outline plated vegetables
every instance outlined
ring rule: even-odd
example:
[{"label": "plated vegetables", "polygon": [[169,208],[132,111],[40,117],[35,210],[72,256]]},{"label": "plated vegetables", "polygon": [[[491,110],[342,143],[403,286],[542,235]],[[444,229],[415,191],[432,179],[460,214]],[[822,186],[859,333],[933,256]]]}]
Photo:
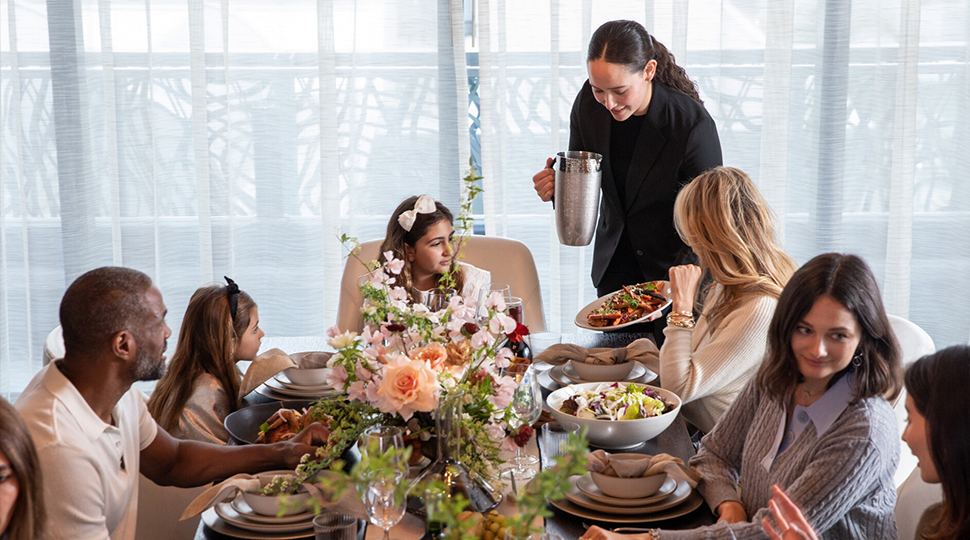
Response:
[{"label": "plated vegetables", "polygon": [[559,411],[579,418],[607,420],[632,420],[659,416],[673,409],[666,399],[650,388],[633,384],[624,386],[617,383],[604,383],[591,390],[576,388],[577,393],[562,402]]},{"label": "plated vegetables", "polygon": [[624,286],[622,290],[615,292],[606,299],[601,306],[591,311],[587,316],[587,321],[591,326],[600,327],[614,326],[635,321],[660,309],[667,303],[668,299],[659,293],[666,282],[660,281],[653,281],[630,286]]}]

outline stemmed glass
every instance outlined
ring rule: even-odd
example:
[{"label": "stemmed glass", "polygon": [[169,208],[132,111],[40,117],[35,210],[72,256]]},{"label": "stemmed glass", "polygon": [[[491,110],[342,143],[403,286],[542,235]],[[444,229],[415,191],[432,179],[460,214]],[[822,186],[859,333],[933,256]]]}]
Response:
[{"label": "stemmed glass", "polygon": [[427,306],[431,312],[438,312],[448,307],[450,299],[457,293],[454,288],[434,288],[426,292],[424,303]]},{"label": "stemmed glass", "polygon": [[490,283],[479,290],[477,314],[480,324],[484,325],[488,323],[487,316],[487,310],[485,307],[485,302],[493,292],[499,292],[504,298],[507,304],[511,299],[510,289],[509,285],[502,283]]},{"label": "stemmed glass", "polygon": [[369,453],[385,455],[390,451],[395,452],[392,458],[393,470],[376,471],[376,476],[368,482],[363,498],[367,515],[370,522],[384,530],[383,540],[389,540],[389,530],[402,519],[406,508],[404,494],[400,487],[404,484],[403,480],[407,469],[400,453],[404,447],[402,428],[390,426],[373,426],[363,433],[358,444],[363,455]]},{"label": "stemmed glass", "polygon": [[[538,380],[538,374],[534,367],[530,365],[524,372],[512,397],[512,411],[515,416],[515,424],[514,429],[526,424],[531,424],[538,420],[541,414],[543,401],[540,386]],[[537,458],[525,454],[522,447],[517,445],[516,455],[511,461],[513,467],[509,472],[518,478],[527,479],[532,478],[536,472],[528,466],[539,462]]]}]

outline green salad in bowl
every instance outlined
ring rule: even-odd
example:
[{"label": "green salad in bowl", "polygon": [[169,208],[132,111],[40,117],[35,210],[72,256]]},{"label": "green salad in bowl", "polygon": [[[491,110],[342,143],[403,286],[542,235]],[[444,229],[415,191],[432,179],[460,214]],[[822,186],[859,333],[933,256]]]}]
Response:
[{"label": "green salad in bowl", "polygon": [[592,390],[584,390],[564,400],[559,410],[565,413],[581,418],[609,420],[633,420],[658,416],[673,409],[663,396],[648,387],[634,384],[622,386],[618,383],[605,383]]}]

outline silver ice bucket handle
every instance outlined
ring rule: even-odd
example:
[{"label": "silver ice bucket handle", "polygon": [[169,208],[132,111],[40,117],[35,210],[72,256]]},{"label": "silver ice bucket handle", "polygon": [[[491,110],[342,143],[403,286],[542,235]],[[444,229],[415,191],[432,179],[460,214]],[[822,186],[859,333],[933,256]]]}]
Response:
[{"label": "silver ice bucket handle", "polygon": [[565,245],[574,246],[585,246],[591,244],[596,226],[600,196],[602,155],[596,153],[581,151],[558,152],[551,167],[555,170],[555,189],[554,194],[557,230],[560,242]]}]

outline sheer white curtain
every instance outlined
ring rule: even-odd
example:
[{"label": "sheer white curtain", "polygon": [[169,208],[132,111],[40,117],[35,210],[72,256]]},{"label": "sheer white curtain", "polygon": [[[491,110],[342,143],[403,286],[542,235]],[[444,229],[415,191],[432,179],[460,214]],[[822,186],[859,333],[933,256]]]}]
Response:
[{"label": "sheer white curtain", "polygon": [[460,0],[283,0],[271,3],[264,0],[4,0],[0,3],[2,55],[0,94],[0,395],[18,394],[40,366],[44,338],[58,323],[58,304],[66,286],[82,272],[101,265],[123,265],[144,270],[159,284],[169,309],[169,325],[177,332],[189,297],[197,287],[230,276],[256,300],[266,335],[320,335],[335,322],[339,284],[345,252],[338,239],[342,232],[363,239],[381,237],[390,211],[406,196],[425,192],[457,208],[460,178],[468,163],[467,82]]},{"label": "sheer white curtain", "polygon": [[551,328],[570,331],[575,311],[596,297],[589,277],[592,249],[559,246],[550,207],[535,196],[530,179],[556,151],[567,149],[569,108],[585,76],[585,48],[592,31],[605,21],[621,18],[638,20],[669,48],[699,86],[702,99],[718,125],[725,164],[746,170],[764,191],[779,218],[785,247],[801,264],[820,252],[837,251],[857,253],[867,260],[879,278],[888,311],[915,321],[932,335],[938,346],[967,342],[970,332],[970,289],[963,284],[970,274],[970,184],[965,179],[970,163],[970,66],[970,4],[959,0],[867,0],[689,1],[552,0],[540,3],[479,0],[483,159],[487,232],[519,237],[536,253]]}]

